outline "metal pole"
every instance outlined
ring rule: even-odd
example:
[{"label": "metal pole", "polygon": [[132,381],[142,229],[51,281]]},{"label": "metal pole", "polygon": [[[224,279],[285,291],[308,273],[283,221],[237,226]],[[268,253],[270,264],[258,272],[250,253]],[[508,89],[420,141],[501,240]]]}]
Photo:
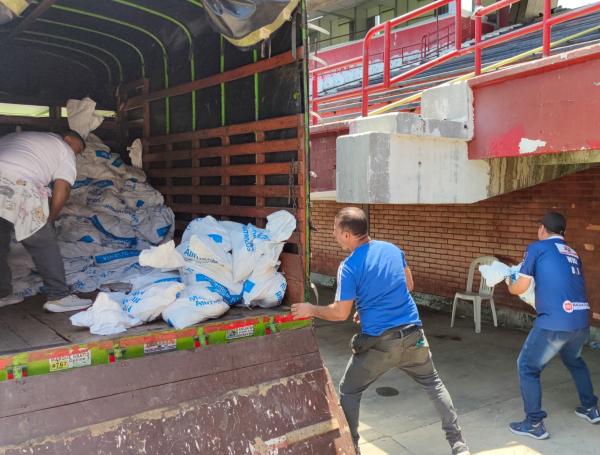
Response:
[{"label": "metal pole", "polygon": [[384,25],[384,48],[383,67],[383,71],[384,83],[385,87],[390,87],[391,61],[391,25],[390,21],[386,21]]},{"label": "metal pole", "polygon": [[[312,79],[312,111],[316,114],[318,114],[318,104],[317,100],[318,96],[318,76],[317,74],[313,74]],[[312,125],[316,125],[318,121],[318,117],[314,114],[312,117]]]},{"label": "metal pole", "polygon": [[462,45],[462,13],[461,0],[455,0],[455,46],[456,50],[460,50]]},{"label": "metal pole", "polygon": [[[482,30],[482,18],[480,15],[476,15],[475,20],[475,60],[474,65],[475,75],[481,75],[482,51],[480,46]],[[481,0],[476,0],[475,5],[476,9],[481,7]]]},{"label": "metal pole", "polygon": [[551,30],[551,27],[548,21],[551,15],[551,0],[544,0],[543,23],[543,55],[546,57],[550,55]]}]

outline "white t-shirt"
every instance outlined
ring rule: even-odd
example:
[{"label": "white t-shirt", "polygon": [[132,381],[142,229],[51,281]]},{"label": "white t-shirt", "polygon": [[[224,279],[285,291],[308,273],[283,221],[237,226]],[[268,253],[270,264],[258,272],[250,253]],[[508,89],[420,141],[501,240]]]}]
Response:
[{"label": "white t-shirt", "polygon": [[53,133],[33,132],[23,132],[19,133],[12,133],[0,138],[0,172],[16,178],[21,178],[45,186],[58,179],[64,180],[73,185],[76,178],[76,157],[70,146],[59,136]]}]

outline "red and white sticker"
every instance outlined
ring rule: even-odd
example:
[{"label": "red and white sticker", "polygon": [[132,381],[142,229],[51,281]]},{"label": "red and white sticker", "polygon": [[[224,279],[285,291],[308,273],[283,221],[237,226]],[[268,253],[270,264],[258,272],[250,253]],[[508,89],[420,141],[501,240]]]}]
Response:
[{"label": "red and white sticker", "polygon": [[590,308],[589,303],[585,302],[572,302],[566,299],[563,303],[563,310],[567,313],[573,313],[573,311],[584,310],[589,310]]},{"label": "red and white sticker", "polygon": [[56,371],[67,369],[82,367],[91,365],[91,353],[88,349],[86,351],[75,353],[69,355],[56,357],[48,359],[49,363],[49,368],[51,372]]},{"label": "red and white sticker", "polygon": [[573,304],[573,303],[567,300],[563,302],[563,310],[567,313],[571,313],[574,311]]}]

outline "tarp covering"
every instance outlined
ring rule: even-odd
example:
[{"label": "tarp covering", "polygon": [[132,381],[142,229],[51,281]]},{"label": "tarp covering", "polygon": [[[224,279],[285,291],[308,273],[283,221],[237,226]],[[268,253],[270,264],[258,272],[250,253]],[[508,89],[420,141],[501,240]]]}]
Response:
[{"label": "tarp covering", "polygon": [[214,28],[233,44],[239,47],[250,47],[270,37],[272,33],[281,27],[284,22],[291,20],[292,14],[300,0],[203,0],[207,14]]}]

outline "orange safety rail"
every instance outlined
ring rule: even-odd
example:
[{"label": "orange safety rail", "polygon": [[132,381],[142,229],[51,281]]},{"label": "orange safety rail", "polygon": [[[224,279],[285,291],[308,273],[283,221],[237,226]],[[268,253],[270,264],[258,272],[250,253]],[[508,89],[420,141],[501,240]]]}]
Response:
[{"label": "orange safety rail", "polygon": [[[476,7],[472,17],[475,22],[474,45],[462,48],[461,0],[439,0],[371,28],[363,39],[363,55],[345,61],[315,69],[311,72],[312,80],[312,104],[313,124],[317,124],[318,114],[318,105],[322,103],[343,100],[361,96],[361,116],[367,116],[369,112],[369,95],[388,90],[394,85],[454,58],[474,53],[475,57],[474,66],[476,75],[481,74],[482,50],[542,30],[543,34],[543,56],[550,55],[551,32],[552,26],[600,11],[600,2],[589,5],[557,15],[551,16],[551,0],[544,0],[543,21],[482,41],[482,21],[485,16],[497,11],[519,1],[520,0],[501,0],[487,7],[481,7],[481,0],[475,0]],[[455,49],[391,78],[391,34],[394,27],[453,2],[455,6]],[[318,98],[318,76],[327,72],[356,65],[358,62],[362,62],[362,87]],[[369,66],[370,48],[373,38],[382,31],[384,38],[383,67],[383,82],[369,85]]]}]

